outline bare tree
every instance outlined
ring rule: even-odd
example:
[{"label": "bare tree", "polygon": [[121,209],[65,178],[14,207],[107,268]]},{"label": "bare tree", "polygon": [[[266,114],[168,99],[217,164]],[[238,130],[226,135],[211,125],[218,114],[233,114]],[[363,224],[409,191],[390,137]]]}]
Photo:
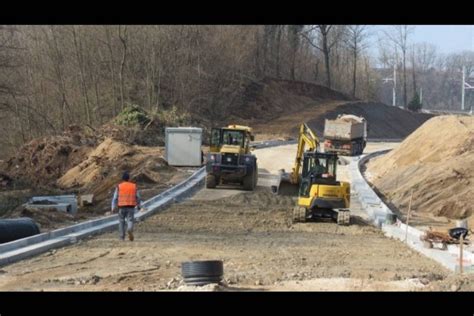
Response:
[{"label": "bare tree", "polygon": [[69,118],[72,114],[71,107],[69,103],[67,94],[68,90],[64,71],[65,61],[63,49],[61,48],[60,41],[60,36],[57,32],[56,26],[51,26],[49,29],[52,36],[52,43],[49,44],[51,51],[51,57],[53,62],[55,73],[57,77],[58,83],[58,88],[60,95],[60,99],[61,109],[60,111],[61,115],[62,129],[65,129],[66,124],[70,122]]},{"label": "bare tree", "polygon": [[367,26],[363,25],[350,25],[346,27],[347,36],[345,42],[349,49],[352,54],[353,60],[353,65],[352,88],[352,96],[356,98],[357,73],[357,67],[358,59],[360,52],[368,47],[368,43],[365,41],[368,36],[367,30]]},{"label": "bare tree", "polygon": [[115,70],[115,62],[112,43],[112,38],[110,32],[110,27],[104,25],[104,29],[106,38],[106,42],[104,42],[106,45],[108,50],[109,56],[109,66],[111,78],[112,82],[111,81],[112,95],[113,113],[115,116],[118,112],[117,105],[116,89]]},{"label": "bare tree", "polygon": [[[382,86],[379,79],[391,74],[390,67],[404,68],[408,95],[422,84],[424,105],[460,108],[459,67],[474,65],[469,54],[438,55],[435,48],[421,43],[412,49],[408,44],[409,28],[401,30],[401,43],[406,43],[405,62],[403,66],[403,48],[387,36],[382,38],[385,42],[380,47],[380,59],[371,58],[366,48],[368,33],[366,26],[311,25],[270,25],[246,26],[160,25],[155,26],[30,26],[0,27],[0,115],[4,123],[0,130],[4,136],[0,141],[0,147],[16,146],[34,137],[61,132],[69,123],[99,125],[115,116],[128,101],[156,112],[176,108],[178,113],[189,112],[197,119],[208,124],[210,119],[220,124],[232,114],[238,117],[249,110],[243,108],[244,100],[251,99],[262,86],[261,78],[271,76],[315,82],[363,98],[388,100],[388,85]],[[403,71],[399,71],[399,83],[403,82]],[[391,34],[395,36],[397,27],[393,27]],[[381,63],[385,69],[374,66]],[[398,86],[402,92],[403,83]]]},{"label": "bare tree", "polygon": [[[307,31],[302,33],[302,35],[310,44],[310,45],[319,50],[323,53],[324,57],[326,73],[326,83],[329,88],[331,88],[331,76],[330,57],[331,51],[335,44],[337,44],[343,34],[342,29],[334,25],[318,25],[310,27]],[[314,34],[316,31],[317,35]]]},{"label": "bare tree", "polygon": [[410,50],[410,59],[412,74],[413,94],[413,98],[416,96],[417,92],[417,67],[415,53],[416,55],[415,45],[411,45]]},{"label": "bare tree", "polygon": [[88,124],[92,124],[92,119],[91,114],[89,97],[88,96],[86,83],[84,66],[83,55],[81,47],[81,43],[79,41],[77,33],[75,26],[72,26],[72,31],[74,44],[76,55],[77,60],[79,68],[80,78],[82,90],[84,97],[84,106],[87,120]]},{"label": "bare tree", "polygon": [[278,27],[277,25],[276,38],[275,44],[276,48],[275,47],[276,55],[276,77],[279,78],[280,78],[280,71],[281,63],[280,59],[281,45],[282,34],[284,26],[280,25]]},{"label": "bare tree", "polygon": [[410,27],[407,25],[397,25],[392,27],[390,31],[384,31],[385,36],[394,44],[401,50],[402,56],[403,78],[403,93],[404,107],[407,107],[408,102],[407,97],[407,91],[406,68],[406,57],[409,44],[408,39],[409,35],[414,31],[414,27]]},{"label": "bare tree", "polygon": [[120,85],[121,107],[122,111],[124,108],[124,72],[126,60],[127,52],[127,27],[125,26],[122,34],[122,26],[118,25],[118,35],[123,47],[122,50],[122,58],[121,62],[119,75]]},{"label": "bare tree", "polygon": [[302,25],[289,25],[288,28],[288,38],[291,51],[290,72],[290,78],[295,81],[295,69],[296,57],[300,44],[300,32],[303,30],[304,26]]}]

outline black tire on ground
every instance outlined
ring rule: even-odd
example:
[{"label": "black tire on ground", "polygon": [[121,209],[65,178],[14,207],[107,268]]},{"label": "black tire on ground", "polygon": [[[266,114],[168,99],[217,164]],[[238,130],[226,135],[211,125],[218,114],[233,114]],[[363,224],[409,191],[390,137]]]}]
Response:
[{"label": "black tire on ground", "polygon": [[248,174],[243,178],[243,186],[244,190],[248,190],[251,191],[254,189],[255,183],[254,174],[255,170]]},{"label": "black tire on ground", "polygon": [[215,188],[216,186],[216,177],[214,175],[210,174],[209,173],[206,177],[206,187],[209,188]]},{"label": "black tire on ground", "polygon": [[40,234],[40,230],[36,223],[30,218],[24,218],[8,219],[0,220],[0,244],[39,234]]},{"label": "black tire on ground", "polygon": [[203,285],[213,283],[218,283],[222,280],[223,272],[223,262],[218,260],[210,260],[206,261],[197,261],[183,262],[181,266],[182,276],[185,283],[195,285]]}]

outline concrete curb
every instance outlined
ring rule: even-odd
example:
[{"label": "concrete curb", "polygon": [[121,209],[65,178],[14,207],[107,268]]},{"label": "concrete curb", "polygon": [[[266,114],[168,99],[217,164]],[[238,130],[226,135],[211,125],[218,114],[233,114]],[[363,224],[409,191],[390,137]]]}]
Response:
[{"label": "concrete curb", "polygon": [[[0,267],[30,257],[46,252],[52,249],[63,247],[75,243],[81,239],[94,235],[103,233],[117,229],[118,222],[117,215],[110,215],[97,219],[91,220],[70,226],[33,236],[2,244],[0,244]],[[179,202],[193,195],[195,192],[203,187],[206,174],[205,167],[201,167],[188,178],[180,183],[157,195],[144,202],[143,205],[148,211],[137,213],[135,217],[137,221],[142,221],[162,210],[174,202]],[[296,141],[265,141],[254,144],[257,148],[264,148],[296,143]]]},{"label": "concrete curb", "polygon": [[[117,215],[111,215],[99,219],[91,220],[81,223],[49,232],[26,238],[21,239],[0,245],[0,267],[47,251],[48,250],[65,246],[76,243],[79,240],[89,236],[110,231],[117,228],[118,222]],[[147,208],[147,211],[136,215],[136,220],[141,221],[148,217],[153,215],[171,203],[185,198],[194,192],[198,187],[204,183],[204,178],[206,173],[204,166],[195,172],[187,179],[175,186],[144,202],[143,207]]]},{"label": "concrete curb", "polygon": [[[407,243],[411,248],[436,261],[448,269],[455,272],[460,270],[460,262],[459,258],[460,250],[457,245],[448,245],[448,250],[432,249],[425,248],[420,238],[424,232],[413,227],[405,225],[398,218],[395,224],[385,224],[386,215],[394,213],[390,209],[378,196],[366,181],[360,170],[363,165],[369,160],[373,158],[385,154],[391,150],[384,150],[365,155],[360,159],[357,157],[353,158],[350,164],[349,169],[352,181],[351,190],[358,198],[368,215],[374,225],[381,228],[385,235],[392,238],[395,238]],[[474,273],[474,253],[470,250],[463,249],[463,271],[466,273]]]}]

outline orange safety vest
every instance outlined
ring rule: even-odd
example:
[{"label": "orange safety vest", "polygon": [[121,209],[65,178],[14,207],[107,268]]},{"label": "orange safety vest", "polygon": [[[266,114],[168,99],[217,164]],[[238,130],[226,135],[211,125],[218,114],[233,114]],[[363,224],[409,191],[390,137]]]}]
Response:
[{"label": "orange safety vest", "polygon": [[128,206],[135,207],[137,204],[136,193],[137,195],[137,187],[135,183],[124,181],[118,185],[118,207],[123,207]]}]

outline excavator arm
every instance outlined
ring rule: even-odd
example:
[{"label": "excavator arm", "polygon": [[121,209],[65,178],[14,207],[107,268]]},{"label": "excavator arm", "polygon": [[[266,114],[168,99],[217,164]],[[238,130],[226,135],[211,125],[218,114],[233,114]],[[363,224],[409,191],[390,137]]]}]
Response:
[{"label": "excavator arm", "polygon": [[308,151],[319,151],[319,147],[320,141],[314,132],[303,122],[300,127],[297,152],[295,160],[294,166],[290,175],[290,182],[294,184],[298,184],[299,180],[299,175],[302,163],[302,160],[306,147]]},{"label": "excavator arm", "polygon": [[301,170],[305,151],[319,151],[319,147],[320,141],[314,132],[304,123],[300,127],[299,131],[298,144],[297,151],[293,168],[291,173],[284,172],[284,169],[280,170],[280,174],[276,185],[272,185],[272,191],[279,195],[288,195],[293,196],[298,195],[300,175]]}]

